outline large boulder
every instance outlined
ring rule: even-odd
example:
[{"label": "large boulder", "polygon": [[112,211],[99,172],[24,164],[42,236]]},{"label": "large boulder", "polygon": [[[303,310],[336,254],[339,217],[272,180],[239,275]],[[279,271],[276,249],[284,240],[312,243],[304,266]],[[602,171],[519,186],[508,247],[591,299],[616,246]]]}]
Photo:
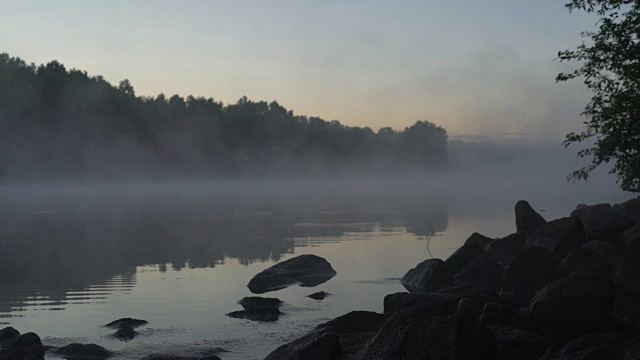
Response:
[{"label": "large boulder", "polygon": [[458,249],[451,255],[445,260],[445,264],[450,268],[453,273],[455,273],[463,269],[466,265],[480,257],[486,254],[480,246],[474,244],[464,245]]},{"label": "large boulder", "polygon": [[624,297],[640,297],[640,247],[627,247],[622,253],[620,259],[613,272],[612,277],[615,283],[619,296]]},{"label": "large boulder", "polygon": [[458,285],[466,285],[472,287],[498,289],[500,288],[502,278],[504,270],[502,266],[496,262],[488,255],[484,254],[467,263],[464,267],[455,273],[454,278],[454,283]]},{"label": "large boulder", "polygon": [[105,359],[109,358],[113,356],[113,354],[105,348],[95,344],[85,344],[73,343],[57,349],[51,352],[58,357],[74,359],[72,358],[93,359]]},{"label": "large boulder", "polygon": [[538,247],[534,247],[521,251],[511,262],[504,271],[502,279],[502,292],[512,292],[518,305],[527,305],[536,292],[548,283],[552,281],[554,277],[554,264],[552,256],[546,249]]},{"label": "large boulder", "polygon": [[361,333],[377,331],[382,323],[387,318],[384,314],[368,311],[353,311],[317,326],[317,329],[328,327],[334,328],[339,334],[354,333]]},{"label": "large boulder", "polygon": [[482,304],[500,301],[500,296],[494,289],[473,289],[466,287],[453,287],[440,290],[436,293],[413,294],[403,293],[395,293],[384,296],[384,314],[389,315],[410,306],[420,307],[421,311],[433,315],[446,315],[453,314],[456,310],[461,300],[467,298]]},{"label": "large boulder", "polygon": [[484,250],[493,260],[506,267],[521,250],[530,233],[531,232],[518,232],[520,233],[515,233],[502,238],[496,239],[487,245]]},{"label": "large boulder", "polygon": [[625,216],[640,220],[640,196],[635,198],[627,201],[623,203],[614,205],[612,208],[613,212]]},{"label": "large boulder", "polygon": [[529,309],[529,315],[538,320],[550,323],[571,323],[584,324],[605,322],[609,320],[613,309],[614,295],[614,285],[607,276],[600,274],[576,273],[551,283],[538,291],[532,300]]},{"label": "large boulder", "polygon": [[264,270],[253,277],[250,281],[248,285],[249,290],[253,293],[259,294],[282,289],[292,285],[298,284],[304,287],[312,287],[324,283],[336,275],[335,271],[327,260],[321,257],[315,255],[305,254],[284,261]]},{"label": "large boulder", "polygon": [[587,240],[598,240],[608,242],[620,243],[623,239],[623,233],[635,224],[636,224],[636,220],[624,216],[616,215],[610,218],[598,228],[587,233]]},{"label": "large boulder", "polygon": [[24,333],[26,334],[20,335],[9,342],[0,350],[0,360],[44,360],[44,356],[45,350],[39,337],[39,336],[34,333]]},{"label": "large boulder", "polygon": [[340,359],[342,353],[339,342],[339,335],[333,327],[325,327],[313,331],[291,342],[281,346],[276,349],[267,356],[264,360],[335,360]]},{"label": "large boulder", "polygon": [[545,353],[549,346],[549,343],[545,340],[543,336],[535,332],[519,329],[513,327],[495,326],[491,326],[489,327],[494,334],[497,343],[518,351],[523,354],[527,354],[536,359],[540,356]]},{"label": "large boulder", "polygon": [[16,339],[20,334],[15,328],[11,327],[7,327],[0,330],[0,346],[7,344]]},{"label": "large boulder", "polygon": [[516,225],[517,232],[528,231],[532,231],[536,229],[540,226],[546,223],[546,220],[532,208],[528,202],[523,200],[521,200],[516,203],[515,209]]},{"label": "large boulder", "polygon": [[464,245],[477,245],[481,248],[483,249],[490,243],[495,240],[495,239],[487,237],[476,232],[475,232],[465,241]]},{"label": "large boulder", "polygon": [[618,261],[618,257],[606,257],[585,246],[583,246],[569,252],[562,260],[558,269],[559,276],[565,276],[576,272],[610,274]]},{"label": "large boulder", "polygon": [[629,247],[640,247],[640,221],[632,226],[625,230],[621,235],[621,237],[625,245]]},{"label": "large boulder", "polygon": [[570,251],[582,245],[585,241],[586,235],[581,222],[579,218],[573,217],[555,220],[541,226],[530,234],[522,248],[541,247],[546,249],[554,256],[564,256]]},{"label": "large boulder", "polygon": [[586,233],[589,234],[604,225],[609,220],[614,217],[618,216],[612,209],[611,205],[606,203],[602,203],[604,204],[588,205],[590,206],[582,204],[577,206],[577,208],[571,212],[570,217],[573,218],[580,218]]},{"label": "large boulder", "polygon": [[445,262],[439,259],[429,259],[420,263],[414,268],[410,269],[401,279],[401,282],[404,287],[411,292],[416,293],[420,293],[433,292],[451,285],[453,281],[453,276],[452,272]]},{"label": "large boulder", "polygon": [[540,360],[563,359],[591,360],[610,359],[637,359],[640,352],[640,342],[635,339],[629,338],[619,334],[599,334],[589,334],[583,335],[569,342],[556,353],[550,352]]}]

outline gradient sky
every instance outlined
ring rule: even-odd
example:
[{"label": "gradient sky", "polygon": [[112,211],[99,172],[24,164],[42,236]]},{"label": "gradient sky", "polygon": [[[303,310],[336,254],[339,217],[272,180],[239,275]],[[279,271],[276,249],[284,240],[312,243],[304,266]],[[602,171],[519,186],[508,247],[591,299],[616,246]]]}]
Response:
[{"label": "gradient sky", "polygon": [[39,64],[56,59],[68,67],[85,70],[91,75],[102,75],[114,85],[124,78],[130,79],[138,95],[174,94],[204,96],[230,103],[245,95],[254,100],[274,100],[298,114],[322,117],[327,120],[337,119],[348,125],[368,126],[375,130],[386,125],[400,130],[421,118],[445,127],[452,136],[468,135],[498,139],[562,139],[565,133],[581,129],[579,114],[590,96],[580,82],[556,84],[554,78],[559,71],[573,68],[553,61],[559,49],[572,48],[582,42],[579,31],[593,29],[596,19],[579,13],[569,14],[563,0],[353,1],[319,0],[245,1],[241,0],[173,1],[0,0],[0,51]]}]

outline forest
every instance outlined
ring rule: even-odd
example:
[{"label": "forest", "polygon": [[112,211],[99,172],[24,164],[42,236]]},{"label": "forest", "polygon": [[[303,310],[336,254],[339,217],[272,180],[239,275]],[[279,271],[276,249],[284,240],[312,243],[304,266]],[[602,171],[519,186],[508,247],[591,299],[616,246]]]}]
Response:
[{"label": "forest", "polygon": [[345,126],[338,121],[297,115],[276,102],[254,101],[242,97],[234,104],[225,104],[210,98],[160,94],[154,97],[137,96],[130,80],[123,80],[116,87],[100,76],[89,76],[86,71],[67,68],[56,60],[38,66],[4,53],[0,57],[0,181],[43,180],[101,180],[145,178],[174,179],[192,178],[199,179],[268,176],[318,176],[357,173],[385,173],[391,170],[400,171],[444,168],[447,162],[447,133],[443,128],[427,121],[418,121],[401,131],[386,127],[376,132],[369,128]]}]

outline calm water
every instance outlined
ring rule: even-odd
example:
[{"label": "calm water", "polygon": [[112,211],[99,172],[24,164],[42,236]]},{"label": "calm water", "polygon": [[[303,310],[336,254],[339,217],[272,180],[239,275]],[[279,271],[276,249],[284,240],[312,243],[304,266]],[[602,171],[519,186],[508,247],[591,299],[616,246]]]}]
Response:
[{"label": "calm water", "polygon": [[[506,194],[506,189],[456,191],[455,195],[414,184],[390,188],[383,184],[363,186],[355,180],[344,184],[191,184],[47,186],[6,186],[0,189],[0,326],[13,326],[23,333],[31,331],[40,335],[45,345],[60,346],[73,342],[96,343],[116,352],[119,359],[136,359],[152,353],[170,353],[176,355],[201,355],[225,349],[222,359],[257,359],[320,323],[353,310],[382,311],[382,298],[388,293],[404,291],[398,280],[409,268],[429,257],[447,258],[474,230],[495,238],[514,232],[513,206],[519,197]],[[251,294],[246,285],[253,275],[281,260],[308,253],[325,257],[338,273],[333,279],[315,288],[292,287],[264,295],[284,300],[283,316],[276,322],[264,323],[228,318],[225,314],[242,308],[235,302]],[[571,191],[548,192],[529,201],[548,219],[564,216],[579,202],[614,202],[627,199],[622,193],[575,186]],[[124,342],[108,338],[113,331],[100,326],[121,317],[141,318],[150,321],[132,341]],[[305,296],[321,289],[334,295],[320,302]],[[527,194],[527,187],[514,192]]]}]

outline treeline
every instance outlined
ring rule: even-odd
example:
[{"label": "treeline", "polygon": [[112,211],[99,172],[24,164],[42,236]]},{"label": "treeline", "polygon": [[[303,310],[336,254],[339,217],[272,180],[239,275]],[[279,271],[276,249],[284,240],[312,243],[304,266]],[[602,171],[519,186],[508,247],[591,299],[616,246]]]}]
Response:
[{"label": "treeline", "polygon": [[243,97],[237,103],[226,105],[211,98],[171,96],[139,97],[127,79],[114,86],[100,76],[90,76],[84,71],[67,69],[56,60],[39,66],[0,53],[0,179],[100,179],[150,177],[216,177],[297,174],[312,175],[351,172],[386,172],[390,170],[443,167],[447,157],[447,135],[444,129],[426,121],[419,121],[399,132],[385,127],[376,133],[369,128],[343,126],[340,122],[297,115],[275,102],[255,102]]}]

